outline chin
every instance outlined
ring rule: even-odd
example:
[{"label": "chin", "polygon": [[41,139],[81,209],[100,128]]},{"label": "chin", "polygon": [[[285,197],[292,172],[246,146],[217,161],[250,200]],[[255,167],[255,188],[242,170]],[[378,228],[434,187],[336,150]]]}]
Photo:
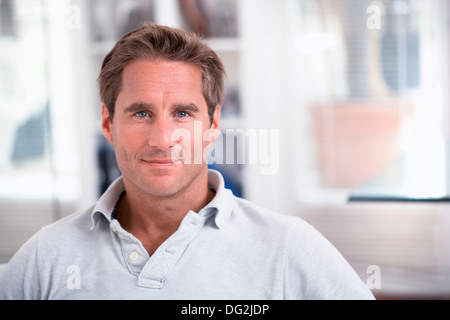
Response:
[{"label": "chin", "polygon": [[150,181],[144,181],[140,184],[140,188],[147,194],[154,196],[165,197],[173,195],[177,193],[181,188],[181,180],[172,178],[165,176],[167,177],[159,177],[149,178]]},{"label": "chin", "polygon": [[128,175],[124,175],[130,184],[130,187],[133,186],[137,192],[157,197],[168,197],[177,194],[188,185],[194,186],[203,172],[207,172],[207,170],[203,170],[203,166],[189,167],[196,170],[187,170],[183,168],[185,170],[164,170],[140,171],[130,171]]}]

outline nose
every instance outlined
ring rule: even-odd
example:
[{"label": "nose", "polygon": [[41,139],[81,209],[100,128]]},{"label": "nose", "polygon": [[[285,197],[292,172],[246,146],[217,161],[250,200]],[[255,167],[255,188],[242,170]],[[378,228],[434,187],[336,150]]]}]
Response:
[{"label": "nose", "polygon": [[151,131],[149,135],[149,146],[162,151],[166,151],[174,147],[177,142],[172,138],[172,133],[174,129],[172,125],[168,119],[162,117],[155,120],[151,127],[152,127]]}]

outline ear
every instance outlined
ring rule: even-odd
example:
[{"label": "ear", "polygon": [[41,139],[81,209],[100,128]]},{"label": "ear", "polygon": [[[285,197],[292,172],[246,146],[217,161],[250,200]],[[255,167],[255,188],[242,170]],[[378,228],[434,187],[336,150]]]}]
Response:
[{"label": "ear", "polygon": [[217,105],[215,110],[213,120],[211,125],[211,129],[219,130],[220,132],[220,125],[221,109],[221,105]]},{"label": "ear", "polygon": [[110,114],[107,108],[103,103],[102,105],[102,128],[103,134],[108,141],[112,144],[113,144],[112,131],[112,119],[110,118]]},{"label": "ear", "polygon": [[209,134],[208,139],[211,143],[220,135],[220,123],[221,109],[221,105],[217,105],[215,110],[212,123],[210,128],[208,131]]}]

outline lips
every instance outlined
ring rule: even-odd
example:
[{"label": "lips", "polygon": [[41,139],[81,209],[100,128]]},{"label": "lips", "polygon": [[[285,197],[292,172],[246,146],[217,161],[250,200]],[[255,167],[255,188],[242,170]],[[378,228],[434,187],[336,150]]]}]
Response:
[{"label": "lips", "polygon": [[175,163],[171,160],[173,159],[169,159],[165,160],[143,160],[146,162],[153,164],[171,164]]},{"label": "lips", "polygon": [[179,159],[171,160],[173,159],[149,159],[145,160],[141,160],[145,163],[155,167],[168,167],[174,165],[175,165],[181,162],[181,160]]}]

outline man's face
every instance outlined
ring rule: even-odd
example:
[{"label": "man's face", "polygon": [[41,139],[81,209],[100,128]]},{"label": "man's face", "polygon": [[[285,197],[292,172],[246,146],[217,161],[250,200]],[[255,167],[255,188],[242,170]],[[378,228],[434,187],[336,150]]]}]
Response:
[{"label": "man's face", "polygon": [[207,164],[202,159],[206,149],[211,143],[207,131],[219,129],[220,107],[217,107],[212,124],[209,117],[207,105],[202,93],[202,77],[199,68],[188,64],[161,60],[133,61],[126,66],[123,73],[122,88],[116,101],[114,117],[110,122],[109,112],[103,104],[102,109],[102,125],[104,134],[114,147],[118,164],[123,176],[125,183],[149,195],[164,197],[174,195],[181,190],[200,182],[200,177],[205,173]]}]

